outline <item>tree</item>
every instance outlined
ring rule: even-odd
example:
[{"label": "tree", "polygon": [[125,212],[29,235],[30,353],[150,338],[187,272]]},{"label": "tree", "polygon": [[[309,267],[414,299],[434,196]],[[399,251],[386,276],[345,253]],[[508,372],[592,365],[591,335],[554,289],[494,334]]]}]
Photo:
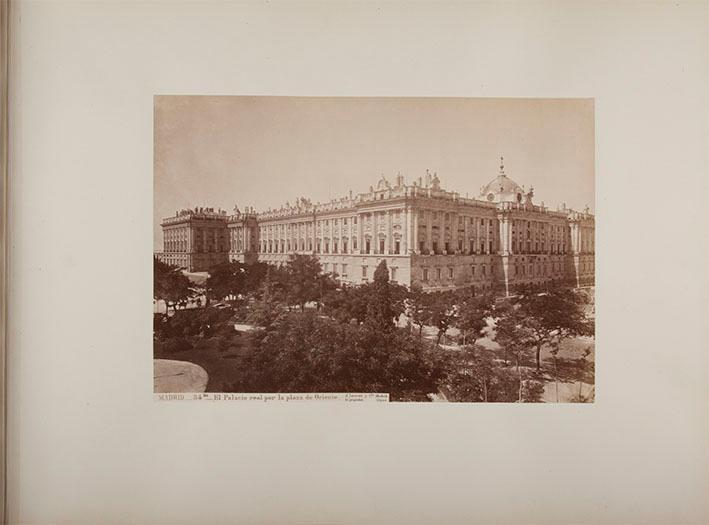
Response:
[{"label": "tree", "polygon": [[254,263],[247,264],[243,266],[246,272],[243,293],[250,294],[255,292],[259,289],[269,270],[272,266],[264,262],[252,262]]},{"label": "tree", "polygon": [[216,266],[211,270],[205,286],[205,293],[208,298],[212,298],[220,300],[226,297],[237,296],[245,291],[247,268],[238,261],[233,261],[220,264]]},{"label": "tree", "polygon": [[455,296],[450,292],[434,292],[429,295],[427,301],[429,312],[429,319],[432,325],[438,329],[436,344],[437,347],[440,343],[441,339],[448,329],[455,324],[457,316],[457,307],[455,303]]},{"label": "tree", "polygon": [[406,295],[405,288],[395,283],[391,283],[389,279],[389,271],[385,260],[381,260],[374,273],[373,282],[362,286],[368,297],[367,312],[365,321],[376,330],[391,331],[396,327],[396,322],[403,312]]},{"label": "tree", "polygon": [[407,401],[428,401],[430,393],[436,392],[444,371],[441,361],[405,330],[377,331],[368,323],[358,325],[338,322],[308,310],[287,312],[277,318],[268,330],[255,332],[249,342],[253,348],[247,352],[251,360],[247,363],[250,373],[233,387],[236,391],[277,392],[376,392],[389,393],[392,400]]},{"label": "tree", "polygon": [[306,303],[315,301],[321,304],[326,291],[334,287],[334,283],[330,277],[323,274],[321,265],[317,257],[310,255],[293,254],[287,264],[284,276],[286,280],[287,294],[287,299],[288,303],[298,305],[303,312]]},{"label": "tree", "polygon": [[575,335],[593,335],[594,329],[592,321],[587,319],[584,310],[585,298],[569,289],[559,289],[544,293],[529,293],[520,297],[517,302],[524,318],[522,322],[534,341],[536,364],[537,370],[540,370],[541,364],[540,356],[542,347],[546,344],[553,344],[560,345],[563,338]]},{"label": "tree", "polygon": [[463,345],[469,344],[473,346],[480,336],[482,331],[487,325],[487,320],[490,316],[492,312],[493,302],[491,296],[487,295],[476,297],[469,294],[460,294],[458,302],[458,312],[455,321],[455,325],[461,332]]},{"label": "tree", "polygon": [[352,286],[344,284],[342,286],[326,293],[324,299],[324,303],[325,313],[339,321],[339,322],[348,323],[354,320],[358,324],[363,323],[366,319],[369,300],[369,289],[368,285]]},{"label": "tree", "polygon": [[505,352],[514,356],[518,378],[518,401],[523,402],[523,386],[524,384],[521,366],[523,360],[534,347],[536,345],[536,341],[533,330],[526,326],[525,322],[526,318],[524,313],[518,304],[510,304],[501,309],[501,313],[496,322],[496,340],[505,350]]},{"label": "tree", "polygon": [[413,324],[418,327],[418,332],[419,340],[421,340],[424,326],[430,322],[431,312],[429,306],[429,294],[425,293],[419,283],[414,283],[411,287],[407,295],[405,309],[407,315]]},{"label": "tree", "polygon": [[166,314],[171,306],[175,312],[180,304],[184,305],[193,296],[194,291],[189,280],[182,272],[179,268],[165,264],[156,257],[154,257],[154,298],[157,300],[165,300]]},{"label": "tree", "polygon": [[284,314],[284,306],[283,302],[285,294],[282,285],[278,279],[273,277],[279,271],[274,267],[270,267],[267,272],[259,290],[259,295],[252,307],[251,311],[247,317],[247,321],[261,327],[268,329]]}]

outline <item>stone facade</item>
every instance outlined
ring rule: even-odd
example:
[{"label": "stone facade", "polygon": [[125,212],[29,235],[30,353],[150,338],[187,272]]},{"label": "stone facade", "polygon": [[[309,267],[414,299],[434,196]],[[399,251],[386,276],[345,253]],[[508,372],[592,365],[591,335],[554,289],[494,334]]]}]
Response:
[{"label": "stone facade", "polygon": [[[461,197],[458,193],[442,189],[437,175],[429,173],[408,185],[400,174],[392,184],[383,177],[366,192],[318,204],[302,197],[294,203],[259,213],[250,208],[242,212],[238,208],[227,218],[220,214],[213,222],[215,234],[220,227],[229,244],[217,244],[229,252],[215,251],[213,260],[263,261],[283,265],[292,254],[315,254],[320,260],[324,270],[336,274],[341,281],[354,284],[370,281],[381,259],[386,259],[393,280],[408,286],[416,282],[428,291],[472,286],[477,291],[493,290],[507,295],[520,285],[560,282],[580,286],[594,284],[594,217],[588,211],[580,212],[563,207],[555,211],[533,203],[533,189],[527,191],[508,178],[501,164],[499,176],[481,188],[479,198]],[[167,248],[180,215],[163,222]],[[196,265],[194,257],[212,252],[191,252],[192,262],[174,263],[187,268],[208,267],[204,258]],[[199,223],[195,217],[183,231],[194,231]],[[176,235],[183,242],[187,232]]]},{"label": "stone facade", "polygon": [[178,211],[175,216],[166,218],[161,222],[163,233],[163,251],[155,254],[159,259],[165,263],[184,268],[194,272],[207,271],[215,265],[228,261],[230,247],[227,235],[227,224],[229,217],[225,211],[211,208],[197,208]]}]

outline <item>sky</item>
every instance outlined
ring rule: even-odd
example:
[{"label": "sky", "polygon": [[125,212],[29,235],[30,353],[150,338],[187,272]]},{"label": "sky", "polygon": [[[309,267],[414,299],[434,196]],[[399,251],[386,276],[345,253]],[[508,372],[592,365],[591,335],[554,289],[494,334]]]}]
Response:
[{"label": "sky", "polygon": [[392,181],[399,171],[409,184],[429,170],[437,173],[444,189],[477,198],[481,187],[497,176],[502,155],[507,176],[526,188],[534,186],[534,202],[554,209],[561,204],[580,210],[587,206],[594,211],[594,107],[591,99],[399,98],[188,96],[155,96],[154,113],[154,249],[162,249],[161,220],[179,209],[198,206],[220,208],[230,211],[252,205],[257,211],[279,207],[302,196],[318,202],[367,191],[383,175]]}]

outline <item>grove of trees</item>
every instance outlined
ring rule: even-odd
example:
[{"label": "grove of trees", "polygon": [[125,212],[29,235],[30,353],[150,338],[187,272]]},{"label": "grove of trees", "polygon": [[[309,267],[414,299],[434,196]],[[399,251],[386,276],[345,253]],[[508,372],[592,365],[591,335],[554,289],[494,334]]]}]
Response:
[{"label": "grove of trees", "polygon": [[[317,257],[296,255],[281,267],[264,264],[225,263],[212,270],[203,287],[194,287],[180,271],[155,260],[154,297],[166,301],[167,314],[156,314],[154,328],[156,347],[163,354],[189,353],[189,359],[199,359],[212,350],[210,366],[232,359],[220,389],[237,392],[387,392],[393,401],[431,400],[433,394],[451,401],[486,402],[527,402],[540,400],[545,383],[551,376],[559,389],[558,356],[564,339],[579,335],[593,335],[594,325],[584,314],[584,297],[572,290],[561,289],[538,293],[529,291],[510,299],[497,300],[491,295],[475,295],[471,289],[428,293],[415,286],[409,289],[391,281],[385,260],[378,265],[372,282],[354,286],[339,283],[333,275],[323,272]],[[248,334],[237,334],[232,323],[244,319],[258,328]],[[593,376],[587,353],[576,364],[581,374]],[[184,306],[197,295],[205,295],[204,307],[186,311]],[[498,350],[479,344],[484,336],[500,345]],[[551,366],[541,358],[542,350],[547,348]],[[579,400],[586,400],[579,385]]]}]

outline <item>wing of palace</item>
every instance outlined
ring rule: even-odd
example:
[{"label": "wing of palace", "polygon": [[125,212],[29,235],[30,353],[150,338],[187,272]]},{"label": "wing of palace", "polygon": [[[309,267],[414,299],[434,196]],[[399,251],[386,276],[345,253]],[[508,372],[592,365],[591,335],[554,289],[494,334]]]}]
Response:
[{"label": "wing of palace", "polygon": [[480,291],[492,290],[507,294],[520,285],[561,282],[578,286],[594,284],[594,216],[586,210],[581,212],[561,207],[555,210],[533,203],[534,189],[526,190],[507,176],[501,164],[499,175],[481,188],[478,198],[461,197],[460,193],[442,190],[438,176],[429,172],[409,185],[399,173],[392,182],[383,177],[367,192],[320,203],[301,197],[278,208],[257,212],[252,208],[235,208],[233,214],[211,208],[183,209],[161,222],[164,236],[164,251],[157,254],[162,261],[194,271],[207,271],[214,265],[229,260],[248,262],[256,260],[283,265],[292,254],[314,254],[319,258],[324,271],[334,273],[340,281],[351,283],[367,282],[382,259],[386,260],[393,280],[408,286],[418,281],[425,289],[448,289],[471,286]]}]

